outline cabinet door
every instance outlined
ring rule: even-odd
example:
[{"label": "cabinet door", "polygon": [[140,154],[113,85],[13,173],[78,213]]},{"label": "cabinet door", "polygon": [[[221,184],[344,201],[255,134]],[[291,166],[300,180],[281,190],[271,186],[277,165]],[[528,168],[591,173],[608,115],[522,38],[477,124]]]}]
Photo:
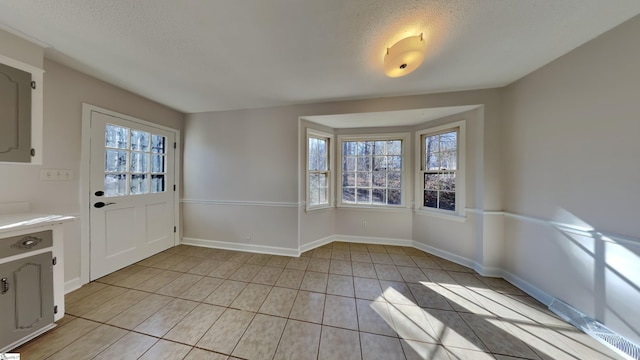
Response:
[{"label": "cabinet door", "polygon": [[0,349],[52,323],[54,315],[52,253],[48,252],[5,263],[0,265],[0,280],[4,280],[0,286],[0,334]]},{"label": "cabinet door", "polygon": [[31,74],[6,65],[0,64],[0,162],[21,162],[30,163],[31,157]]}]

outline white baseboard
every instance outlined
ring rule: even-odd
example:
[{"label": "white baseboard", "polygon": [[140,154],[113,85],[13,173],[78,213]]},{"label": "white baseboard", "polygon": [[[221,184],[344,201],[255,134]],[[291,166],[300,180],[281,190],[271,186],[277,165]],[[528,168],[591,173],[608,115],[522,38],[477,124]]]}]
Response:
[{"label": "white baseboard", "polygon": [[335,235],[332,235],[327,237],[319,239],[309,243],[301,245],[300,248],[300,253],[304,253],[305,252],[319,247],[330,243],[337,240]]},{"label": "white baseboard", "polygon": [[66,294],[78,289],[83,285],[79,276],[76,278],[72,279],[64,283],[64,293]]},{"label": "white baseboard", "polygon": [[[363,243],[412,247],[440,257],[466,267],[472,268],[482,276],[497,277],[503,278],[547,306],[555,299],[550,295],[515,275],[501,268],[485,267],[470,259],[412,240],[388,238],[341,235],[333,235],[301,245],[299,250],[293,249],[251,244],[235,243],[186,237],[182,238],[182,244],[213,248],[244,251],[267,254],[297,257],[302,253],[335,241],[340,241],[352,243]],[[65,283],[65,293],[81,287],[80,279],[76,278]]]},{"label": "white baseboard", "polygon": [[301,253],[311,250],[334,241],[339,241],[351,243],[361,243],[398,246],[413,247],[418,249],[440,257],[466,267],[472,268],[480,274],[484,276],[497,277],[502,277],[502,269],[483,267],[471,260],[437,248],[412,240],[404,239],[388,238],[346,235],[335,235],[319,239],[310,243],[302,245],[300,249]]},{"label": "white baseboard", "polygon": [[404,239],[388,238],[377,237],[361,236],[339,235],[334,235],[334,241],[340,241],[352,243],[363,243],[383,245],[406,246],[413,247],[413,240]]},{"label": "white baseboard", "polygon": [[494,267],[487,267],[480,264],[481,263],[474,262],[474,266],[472,268],[479,274],[486,277],[490,277],[503,278],[504,273],[503,269]]},{"label": "white baseboard", "polygon": [[418,249],[440,257],[458,264],[470,268],[475,268],[476,263],[470,259],[454,254],[450,252],[433,247],[416,241],[412,241],[412,246]]},{"label": "white baseboard", "polygon": [[535,286],[519,277],[505,270],[502,270],[502,277],[509,282],[542,303],[546,306],[549,306],[554,299],[554,297],[541,290]]},{"label": "white baseboard", "polygon": [[269,254],[273,255],[292,256],[296,257],[300,255],[300,251],[296,249],[277,247],[252,244],[238,243],[196,238],[184,237],[183,236],[181,244],[229,250],[247,251],[248,252]]},{"label": "white baseboard", "polygon": [[474,261],[437,248],[414,241],[414,247],[421,250],[440,257],[466,267],[472,268],[482,276],[502,278],[547,306],[550,304],[554,297],[541,290],[530,283],[515,275],[501,268],[491,267],[486,267]]}]

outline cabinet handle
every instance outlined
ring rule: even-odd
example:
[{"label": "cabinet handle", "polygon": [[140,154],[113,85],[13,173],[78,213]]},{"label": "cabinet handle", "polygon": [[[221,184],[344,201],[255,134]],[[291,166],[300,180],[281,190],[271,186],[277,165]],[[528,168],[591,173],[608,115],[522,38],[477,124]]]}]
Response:
[{"label": "cabinet handle", "polygon": [[0,282],[1,294],[4,294],[8,292],[9,291],[9,287],[8,278],[4,277],[5,278],[0,279]]}]

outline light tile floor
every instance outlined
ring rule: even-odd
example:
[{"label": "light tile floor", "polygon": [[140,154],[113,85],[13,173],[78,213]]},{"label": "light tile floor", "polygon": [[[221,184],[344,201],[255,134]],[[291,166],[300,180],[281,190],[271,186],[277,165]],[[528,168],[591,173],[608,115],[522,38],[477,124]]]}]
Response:
[{"label": "light tile floor", "polygon": [[293,258],[186,246],[175,247],[88,284],[66,296],[66,315],[55,329],[15,350],[23,360],[52,359],[288,359],[296,360],[315,359],[431,359],[453,360],[458,359],[615,359],[620,357],[599,343],[556,317],[541,304],[504,280],[479,276],[472,270],[412,248],[335,242]]}]

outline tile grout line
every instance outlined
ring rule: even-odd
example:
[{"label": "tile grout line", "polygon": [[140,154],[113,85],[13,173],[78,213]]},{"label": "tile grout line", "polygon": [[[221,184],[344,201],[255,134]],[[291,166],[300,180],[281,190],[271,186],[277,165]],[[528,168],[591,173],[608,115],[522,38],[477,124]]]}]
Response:
[{"label": "tile grout line", "polygon": [[[202,257],[184,254],[185,250],[181,252],[175,248],[172,248],[170,253],[169,251],[160,253],[161,254],[167,254],[168,256],[179,255],[185,258],[169,267],[155,267],[154,265],[158,264],[165,260],[160,260],[144,264],[136,263],[129,266],[138,266],[144,268],[127,275],[120,279],[116,276],[114,278],[118,280],[112,281],[114,283],[102,282],[100,278],[94,281],[105,286],[105,287],[109,286],[121,288],[129,290],[139,291],[148,294],[143,298],[139,300],[134,304],[139,303],[152,294],[167,297],[173,299],[170,303],[178,299],[180,300],[193,302],[197,303],[196,307],[201,304],[220,306],[218,305],[207,303],[204,300],[218,289],[218,287],[226,281],[237,281],[245,283],[245,287],[231,301],[229,305],[223,306],[225,312],[229,309],[236,309],[238,308],[230,306],[240,295],[249,284],[261,284],[259,283],[254,283],[253,280],[260,272],[260,271],[248,281],[236,280],[231,279],[231,276],[241,269],[243,265],[250,264],[251,258],[257,255],[263,255],[261,254],[255,254],[252,256],[247,256],[234,259],[231,251],[227,253],[226,259],[218,259],[218,256],[214,257]],[[411,256],[418,256],[427,258],[435,262],[435,266],[439,266],[439,269],[434,269],[448,274],[451,273],[467,273],[475,276],[473,271],[465,271],[457,269],[445,270],[438,261],[434,260],[434,256],[429,256],[425,252],[423,255],[411,254],[405,251],[404,254],[390,253],[385,247],[385,252],[373,251],[373,253],[378,253],[385,254],[392,259],[392,264],[387,264],[376,262],[371,259],[372,262],[352,260],[351,256],[351,252],[365,252],[364,250],[353,250],[350,248],[346,250],[341,247],[335,250],[347,252],[350,260],[339,259],[335,259],[330,256],[329,258],[318,257],[314,257],[313,251],[318,249],[309,250],[312,252],[308,257],[306,256],[303,258],[310,258],[306,262],[306,266],[304,270],[300,269],[288,268],[286,264],[284,267],[266,265],[271,260],[264,262],[261,264],[251,264],[262,267],[260,268],[268,267],[280,269],[282,270],[278,277],[278,280],[282,275],[282,271],[287,269],[301,271],[304,273],[298,287],[294,289],[287,287],[277,286],[277,281],[273,284],[262,284],[270,287],[269,292],[260,303],[255,312],[250,310],[253,314],[250,322],[244,330],[238,341],[231,352],[233,353],[244,336],[252,322],[253,322],[259,313],[265,316],[271,316],[285,319],[286,321],[281,334],[275,348],[274,357],[277,352],[277,350],[281,342],[284,331],[289,320],[293,320],[311,324],[317,324],[310,321],[294,319],[290,317],[295,303],[301,291],[308,291],[310,292],[324,295],[324,305],[322,311],[322,319],[320,325],[322,330],[325,326],[341,329],[347,329],[338,326],[324,325],[324,317],[326,309],[326,304],[328,292],[328,276],[333,275],[338,275],[343,276],[345,275],[337,274],[331,272],[331,262],[332,260],[348,262],[351,269],[351,274],[345,276],[349,276],[354,290],[353,296],[348,296],[333,294],[332,295],[338,296],[351,299],[355,302],[358,300],[369,300],[359,298],[356,292],[355,281],[356,283],[356,278],[365,279],[374,279],[367,277],[354,275],[352,267],[354,263],[372,264],[376,273],[376,277],[375,279],[380,286],[382,289],[382,285],[379,273],[375,267],[375,264],[386,265],[391,265],[399,272],[399,267],[404,267],[406,266],[419,269],[427,278],[427,280],[444,288],[438,281],[433,281],[423,270],[433,270],[429,267],[422,267],[417,264]],[[213,278],[221,280],[220,284],[212,289],[210,293],[201,300],[186,299],[179,297],[181,295],[174,295],[176,296],[161,294],[156,292],[172,283],[185,274],[188,274],[202,277],[200,279],[189,286],[183,291],[185,291],[195,286],[201,280],[205,278]],[[163,286],[154,291],[135,289],[137,288],[118,285],[117,283],[132,276],[143,270],[145,268],[178,273],[179,275]],[[261,313],[260,310],[268,297],[276,287],[294,290],[296,291],[296,296],[286,316]],[[224,277],[210,276],[210,274],[203,275],[188,272],[207,260],[215,260],[223,262],[221,263],[229,262],[233,262],[241,265]],[[325,274],[327,275],[327,284],[325,285],[324,292],[311,291],[302,289],[302,285],[304,278],[308,272],[314,273]],[[153,337],[157,339],[153,346],[161,339],[163,340],[185,345],[194,348],[201,349],[207,351],[212,351],[207,349],[202,348],[192,345],[182,343],[178,341],[169,340],[162,337],[158,337],[140,332],[135,330],[126,329],[121,327],[89,319],[82,316],[75,316],[72,314],[68,314],[77,318],[82,319],[109,326],[111,326],[125,330],[129,332],[137,333]],[[313,259],[321,259],[329,262],[329,269],[325,272],[313,270],[308,270],[309,264]],[[362,333],[384,336],[383,334],[377,334],[373,332],[365,331],[360,331],[360,320],[357,314],[357,309],[356,312],[356,320],[358,336],[360,344],[361,357],[363,353],[361,337]],[[174,267],[192,260],[193,258],[202,259],[199,263],[187,269],[176,270]],[[399,265],[399,260],[394,259],[391,255],[401,255],[409,257],[414,264],[410,265],[404,263]],[[466,291],[470,291],[472,296],[477,295],[483,296],[482,294],[465,285],[464,285],[454,278],[452,283],[463,287]],[[503,291],[494,287],[494,286],[483,281],[487,287],[487,289],[506,296],[511,294],[507,291]],[[165,332],[163,336],[167,334],[185,318],[195,310],[195,306],[192,310],[187,313],[171,326],[171,328]],[[389,280],[392,282],[396,282],[403,283],[411,293],[412,292],[408,286],[411,282],[407,282],[405,277],[400,272],[400,278],[403,280]],[[510,308],[509,309],[531,320],[536,323],[543,324],[536,320],[522,313],[518,309]],[[473,332],[484,345],[488,348],[487,344],[478,336],[476,331],[462,318],[464,322]],[[472,310],[468,312],[460,311],[457,308],[450,305],[452,307],[452,311],[458,314],[463,313],[467,314],[469,313],[473,314]],[[79,301],[101,290],[99,289],[89,293],[82,297],[75,300],[72,303]],[[480,303],[476,305],[495,315],[498,318],[503,319]],[[145,319],[143,322],[157,313],[169,304],[162,307]],[[317,356],[319,356],[322,331],[318,341],[318,352]],[[125,311],[122,311],[106,320],[107,321],[123,313]],[[528,347],[537,355],[533,349],[525,342],[521,340]],[[368,249],[366,252],[371,257],[372,251]],[[213,326],[218,321],[219,317],[205,332]],[[134,286],[138,286],[141,284],[153,279],[152,278]],[[403,353],[406,358],[405,350],[401,345]],[[216,268],[222,265],[222,263],[215,268],[210,271],[214,272]],[[99,354],[103,352],[113,344],[102,350]],[[77,339],[66,346],[69,346],[77,341]],[[290,262],[295,257],[288,257]],[[416,305],[422,309],[429,309],[421,306]],[[438,344],[444,347],[440,340]],[[122,295],[115,295],[114,299]],[[328,248],[332,253],[333,248]],[[494,354],[489,349],[488,353]],[[450,299],[446,299],[448,303],[450,303]],[[495,302],[492,298],[488,300]],[[122,269],[127,269],[130,267],[126,267]],[[240,254],[244,252],[236,252]],[[237,309],[239,310],[245,311],[247,310]],[[400,341],[401,338],[396,337]],[[119,337],[116,342],[120,339]]]}]

